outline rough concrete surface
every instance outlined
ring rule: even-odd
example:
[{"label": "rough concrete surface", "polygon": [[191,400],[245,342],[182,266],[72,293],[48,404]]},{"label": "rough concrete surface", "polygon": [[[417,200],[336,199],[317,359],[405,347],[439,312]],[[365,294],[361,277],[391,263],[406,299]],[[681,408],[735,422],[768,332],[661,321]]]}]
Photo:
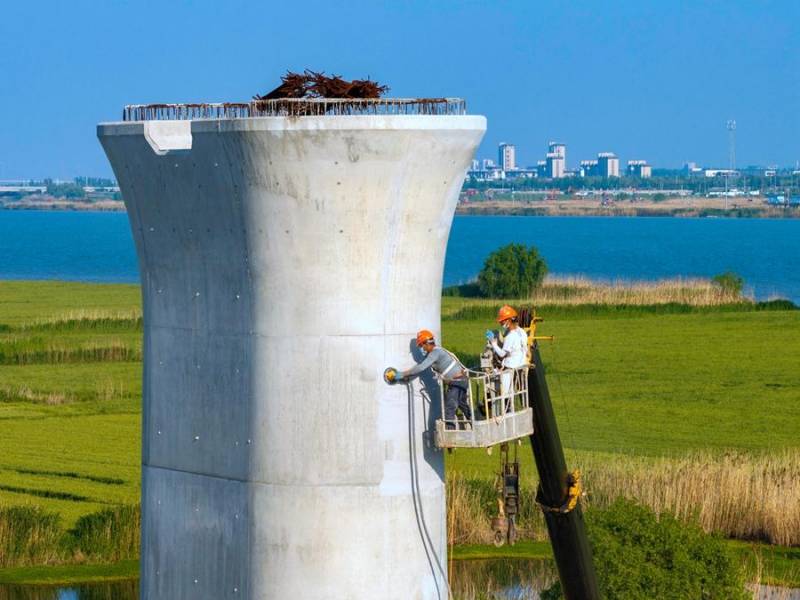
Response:
[{"label": "rough concrete surface", "polygon": [[386,365],[409,366],[415,332],[422,327],[439,332],[441,284],[446,243],[463,176],[486,127],[480,116],[376,116],[372,115],[101,124],[97,131],[123,191],[139,256],[144,307],[143,508],[142,599],[155,600],[244,598],[261,600],[310,599],[446,600],[446,531],[442,453],[431,446],[437,393],[432,380],[417,381],[411,388],[385,385],[381,375]]}]

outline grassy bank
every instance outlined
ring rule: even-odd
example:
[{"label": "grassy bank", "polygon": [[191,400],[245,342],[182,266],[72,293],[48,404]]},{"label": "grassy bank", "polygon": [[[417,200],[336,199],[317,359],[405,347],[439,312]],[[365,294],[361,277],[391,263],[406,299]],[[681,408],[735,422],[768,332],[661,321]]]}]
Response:
[{"label": "grassy bank", "polygon": [[96,583],[122,581],[136,579],[139,575],[139,560],[124,560],[115,563],[66,565],[35,567],[21,567],[0,569],[0,585],[30,585],[65,586],[80,583]]},{"label": "grassy bank", "polygon": [[[705,527],[739,538],[800,545],[800,445],[796,439],[800,426],[800,377],[796,357],[800,355],[800,313],[784,303],[761,304],[721,293],[704,282],[683,281],[630,285],[554,279],[534,298],[545,320],[539,333],[556,336],[555,342],[543,342],[542,350],[568,463],[583,470],[588,510],[621,495],[686,516],[696,513]],[[142,325],[138,287],[47,282],[0,282],[0,513],[19,507],[38,510],[25,531],[0,518],[0,554],[10,566],[125,559],[136,544],[137,520],[95,516],[139,503]],[[447,457],[451,539],[458,544],[486,542],[489,520],[495,510],[493,480],[499,459],[484,452],[460,450]],[[449,297],[442,304],[444,344],[474,365],[483,345],[483,330],[492,326],[499,301]],[[530,540],[545,540],[541,517],[534,505],[535,469],[528,445],[519,448],[523,472],[523,531]],[[109,536],[122,540],[121,545],[108,545]],[[787,563],[798,558],[787,553]]]},{"label": "grassy bank", "polygon": [[[112,564],[87,564],[34,567],[0,568],[0,585],[73,585],[79,583],[94,583],[130,580],[139,577],[139,560],[123,560]],[[727,544],[736,554],[748,581],[794,588],[800,587],[800,550],[796,548],[786,548],[760,544],[731,541]],[[476,561],[504,559],[535,561],[540,565],[537,569],[540,575],[550,581],[555,577],[551,546],[548,542],[537,542],[523,541],[513,546],[495,547],[491,545],[461,545],[451,548],[449,570],[456,579],[459,569],[468,569],[472,573],[476,567]],[[530,566],[525,564],[526,574],[530,574]]]}]

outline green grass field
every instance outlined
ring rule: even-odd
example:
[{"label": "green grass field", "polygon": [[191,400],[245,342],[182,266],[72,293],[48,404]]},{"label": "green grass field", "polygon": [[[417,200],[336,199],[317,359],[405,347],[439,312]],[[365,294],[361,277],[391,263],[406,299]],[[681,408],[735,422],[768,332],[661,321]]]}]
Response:
[{"label": "green grass field", "polygon": [[[605,466],[642,460],[652,469],[653,461],[694,456],[702,471],[704,456],[782,457],[777,464],[793,482],[799,472],[800,390],[800,310],[758,310],[749,303],[728,306],[549,306],[539,312],[546,318],[538,333],[557,337],[541,346],[550,388],[570,466],[590,467],[590,484]],[[40,282],[0,282],[0,506],[37,506],[59,514],[64,530],[74,527],[80,517],[112,506],[138,502],[140,481],[141,342],[140,296],[138,286]],[[482,348],[484,330],[493,326],[494,304],[455,298],[443,299],[443,343],[473,365]],[[459,450],[448,457],[449,472],[463,477],[490,480],[498,467],[498,458],[481,451]],[[527,442],[519,448],[525,485],[531,490],[536,483],[535,470]],[[781,492],[786,505],[800,506],[800,491]],[[771,467],[753,466],[772,478]]]},{"label": "green grass field", "polygon": [[[654,456],[675,455],[697,450],[767,452],[800,446],[797,435],[800,430],[800,311],[707,310],[686,314],[635,312],[621,319],[615,310],[598,314],[554,307],[545,316],[537,334],[555,336],[555,342],[541,341],[541,349],[563,444],[571,451]],[[483,330],[494,327],[489,308],[483,318],[443,320],[443,344],[473,363],[483,347]],[[480,472],[495,468],[496,461],[477,451],[458,451],[451,467]],[[457,313],[460,299],[444,298],[443,315]]]},{"label": "green grass field", "polygon": [[[140,469],[141,360],[141,324],[130,317],[139,313],[140,299],[138,285],[99,285],[53,282],[0,282],[0,358],[0,392],[0,505],[37,505],[61,514],[65,527],[71,527],[80,516],[106,508],[109,504],[134,503],[139,501]],[[76,353],[80,349],[128,348],[130,353]],[[10,360],[15,352],[30,359],[23,361]]]}]

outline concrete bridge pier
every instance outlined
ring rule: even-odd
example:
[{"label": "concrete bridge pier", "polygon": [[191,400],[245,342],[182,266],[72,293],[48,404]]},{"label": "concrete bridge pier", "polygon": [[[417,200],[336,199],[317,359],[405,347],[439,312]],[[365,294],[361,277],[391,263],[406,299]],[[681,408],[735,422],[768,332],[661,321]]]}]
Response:
[{"label": "concrete bridge pier", "polygon": [[100,124],[97,133],[115,172],[126,203],[140,263],[144,314],[142,598],[147,600],[294,599],[446,600],[446,529],[442,454],[424,443],[438,407],[416,383],[411,406],[403,386],[386,386],[381,377],[385,365],[408,365],[410,344],[419,327],[439,331],[442,272],[449,230],[464,174],[486,127],[480,115],[368,115],[149,120]]}]

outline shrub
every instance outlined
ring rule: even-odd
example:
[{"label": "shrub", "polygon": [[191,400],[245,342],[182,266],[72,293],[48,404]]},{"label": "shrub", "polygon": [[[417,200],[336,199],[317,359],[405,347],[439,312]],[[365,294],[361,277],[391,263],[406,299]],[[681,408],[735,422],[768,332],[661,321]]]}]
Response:
[{"label": "shrub", "polygon": [[716,275],[711,279],[723,292],[737,296],[741,294],[744,284],[744,279],[733,271],[727,271],[727,272]]},{"label": "shrub", "polygon": [[442,291],[442,297],[476,298],[481,296],[480,289],[477,283],[473,282],[469,283],[444,287]]},{"label": "shrub", "polygon": [[478,276],[478,285],[481,293],[484,297],[503,298],[523,298],[529,296],[533,290],[541,284],[547,272],[547,266],[535,247],[527,247],[521,244],[510,244],[495,251],[487,257],[483,267]]},{"label": "shrub", "polygon": [[[601,593],[606,600],[620,600],[654,598],[721,600],[743,600],[747,597],[741,572],[720,537],[707,534],[696,524],[686,524],[663,512],[658,518],[651,510],[627,500],[618,499],[606,510],[593,509],[586,516],[587,527]],[[542,593],[541,600],[554,600],[563,596],[559,582]]]}]

